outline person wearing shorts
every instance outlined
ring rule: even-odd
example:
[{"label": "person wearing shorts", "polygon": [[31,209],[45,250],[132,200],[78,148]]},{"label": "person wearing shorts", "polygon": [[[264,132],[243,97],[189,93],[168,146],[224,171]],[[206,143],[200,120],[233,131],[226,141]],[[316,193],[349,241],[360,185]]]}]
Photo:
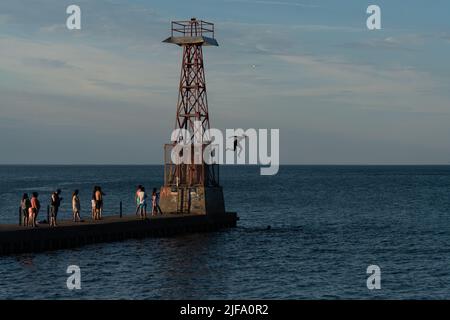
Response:
[{"label": "person wearing shorts", "polygon": [[51,195],[50,212],[50,226],[52,227],[57,226],[56,219],[57,221],[57,216],[62,198],[60,197],[61,191],[59,188],[58,190]]}]

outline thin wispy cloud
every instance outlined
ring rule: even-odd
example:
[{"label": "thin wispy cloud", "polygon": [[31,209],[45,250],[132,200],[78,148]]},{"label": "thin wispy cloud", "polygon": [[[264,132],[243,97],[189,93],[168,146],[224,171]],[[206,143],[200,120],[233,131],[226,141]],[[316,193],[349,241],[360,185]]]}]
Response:
[{"label": "thin wispy cloud", "polygon": [[450,33],[444,33],[446,32],[442,33],[439,35],[440,38],[450,42]]},{"label": "thin wispy cloud", "polygon": [[312,56],[302,55],[293,56],[285,55],[276,55],[277,58],[290,64],[300,66],[306,76],[318,79],[323,79],[323,85],[315,85],[314,90],[310,90],[311,93],[327,95],[332,92],[346,92],[360,96],[366,94],[370,97],[370,94],[379,94],[384,95],[391,94],[414,94],[417,90],[433,87],[434,83],[429,75],[410,68],[379,68],[369,65],[360,65],[344,61],[323,57],[320,58]]},{"label": "thin wispy cloud", "polygon": [[[151,88],[152,84],[159,87],[165,84],[170,85],[167,77],[159,77],[171,66],[160,63],[156,64],[149,60],[132,60],[104,49],[91,46],[67,43],[60,41],[49,43],[10,37],[8,38],[0,38],[0,47],[9,49],[0,55],[0,68],[11,73],[19,71],[21,76],[27,79],[27,85],[20,89],[32,92],[36,92],[65,94],[69,96],[77,95],[95,97],[111,100],[117,99],[138,102],[157,98]],[[117,89],[127,89],[122,91]],[[95,83],[92,79],[96,79]]]},{"label": "thin wispy cloud", "polygon": [[260,5],[281,6],[298,7],[309,8],[316,8],[320,7],[320,6],[313,4],[296,2],[278,1],[255,0],[225,0],[225,2],[234,3],[238,3],[255,4]]},{"label": "thin wispy cloud", "polygon": [[0,15],[0,25],[3,24],[5,24],[9,22],[10,21],[10,17],[9,15],[1,14]]},{"label": "thin wispy cloud", "polygon": [[345,48],[356,49],[383,50],[383,49],[402,50],[409,51],[414,50],[425,45],[426,41],[435,37],[428,36],[423,34],[404,34],[406,35],[394,36],[389,36],[384,38],[376,39],[364,39],[356,41],[346,43],[338,45]]},{"label": "thin wispy cloud", "polygon": [[365,32],[366,30],[362,27],[358,28],[349,26],[342,25],[320,24],[293,24],[291,23],[287,25],[283,23],[256,23],[242,22],[232,21],[234,22],[226,21],[217,21],[216,25],[222,26],[222,28],[242,28],[242,30],[248,31],[248,28],[252,28],[256,29],[263,28],[272,28],[273,32],[278,31],[280,35],[284,33],[295,32],[358,32]]},{"label": "thin wispy cloud", "polygon": [[55,69],[66,68],[70,69],[74,67],[72,66],[65,61],[60,60],[56,59],[36,58],[25,58],[23,61],[24,64],[30,66],[38,66],[44,68],[57,68]]},{"label": "thin wispy cloud", "polygon": [[39,28],[39,31],[43,33],[50,33],[62,32],[67,30],[67,27],[62,23],[58,24],[54,24],[45,26]]}]

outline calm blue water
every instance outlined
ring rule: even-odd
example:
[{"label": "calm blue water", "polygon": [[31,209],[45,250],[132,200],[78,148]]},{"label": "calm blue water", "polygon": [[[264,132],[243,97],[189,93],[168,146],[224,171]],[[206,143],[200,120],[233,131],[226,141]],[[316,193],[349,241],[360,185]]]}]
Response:
[{"label": "calm blue water", "polygon": [[[251,299],[362,298],[427,299],[450,298],[450,166],[343,166],[283,166],[275,177],[260,176],[258,167],[226,167],[221,169],[227,209],[238,212],[241,219],[237,228],[209,234],[195,234],[159,239],[132,240],[120,243],[90,245],[79,249],[5,257],[0,257],[0,298],[51,299],[71,298],[180,299]],[[39,191],[45,204],[52,189],[61,188],[66,199],[75,188],[80,189],[83,208],[89,208],[90,191],[94,184],[102,185],[106,194],[106,213],[117,213],[120,199],[127,211],[132,211],[134,186],[141,183],[148,188],[161,186],[162,180],[162,166],[40,166],[34,167],[0,166],[0,223],[16,223],[19,199],[23,192]],[[73,264],[81,266],[82,291],[69,291],[66,287],[66,267]],[[374,263],[381,267],[381,290],[369,291],[366,286],[366,267]],[[70,217],[70,206],[67,200],[63,205],[61,216]]]}]

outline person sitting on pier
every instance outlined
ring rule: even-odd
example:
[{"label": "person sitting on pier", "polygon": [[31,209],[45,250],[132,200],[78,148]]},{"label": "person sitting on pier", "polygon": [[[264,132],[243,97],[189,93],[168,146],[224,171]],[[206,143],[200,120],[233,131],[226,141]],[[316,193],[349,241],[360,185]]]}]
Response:
[{"label": "person sitting on pier", "polygon": [[140,214],[140,207],[139,194],[143,186],[142,185],[138,185],[136,190],[134,200],[135,198],[136,208],[136,213],[135,211],[136,216]]},{"label": "person sitting on pier", "polygon": [[31,202],[29,198],[27,193],[24,193],[21,202],[21,206],[23,221],[23,226],[28,226],[29,210],[29,209],[31,206]]},{"label": "person sitting on pier", "polygon": [[61,191],[59,188],[56,192],[52,193],[51,197],[50,208],[50,227],[57,226],[56,220],[60,205],[63,198],[60,197]]},{"label": "person sitting on pier", "polygon": [[39,194],[37,192],[33,192],[32,195],[31,203],[31,207],[29,213],[30,213],[29,220],[29,221],[33,227],[36,227],[37,225],[37,217],[40,210],[41,206],[40,202],[38,198]]},{"label": "person sitting on pier", "polygon": [[139,209],[141,219],[147,219],[147,210],[146,212],[147,206],[147,202],[146,200],[148,196],[147,195],[143,186],[142,185],[138,193]]},{"label": "person sitting on pier", "polygon": [[80,214],[81,207],[80,203],[79,194],[79,190],[75,190],[73,193],[72,198],[72,202],[73,220],[75,222],[79,222],[81,221]]}]

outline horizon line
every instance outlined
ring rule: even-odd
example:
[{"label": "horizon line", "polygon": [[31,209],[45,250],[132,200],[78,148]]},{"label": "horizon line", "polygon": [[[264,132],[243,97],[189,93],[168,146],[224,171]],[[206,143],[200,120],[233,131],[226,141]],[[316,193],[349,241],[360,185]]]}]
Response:
[{"label": "horizon line", "polygon": [[[450,162],[446,163],[413,163],[409,164],[405,163],[391,163],[393,164],[385,163],[345,163],[313,164],[309,163],[299,164],[291,163],[293,164],[279,164],[279,166],[450,166]],[[35,164],[29,163],[20,163],[16,164],[8,163],[0,163],[0,166],[164,166],[164,164],[154,164],[150,163],[146,164],[139,164],[115,163],[110,164],[100,163],[82,163],[78,164],[72,163],[39,163]],[[258,164],[220,164],[220,166],[235,166],[266,167],[270,165]]]}]

